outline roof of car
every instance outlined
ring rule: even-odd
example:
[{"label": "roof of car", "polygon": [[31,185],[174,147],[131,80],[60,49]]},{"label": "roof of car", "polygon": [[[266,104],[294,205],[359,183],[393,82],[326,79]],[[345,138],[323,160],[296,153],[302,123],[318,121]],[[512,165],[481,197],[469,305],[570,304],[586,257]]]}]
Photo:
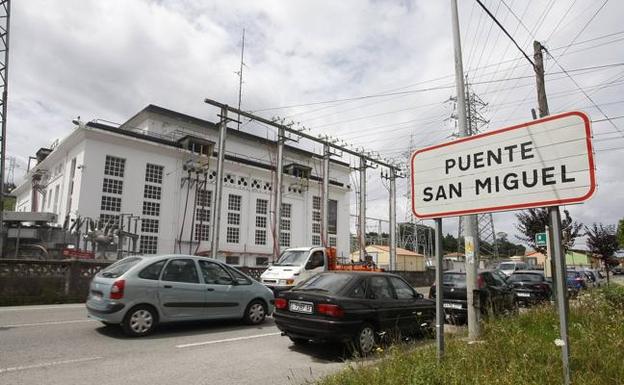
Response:
[{"label": "roof of car", "polygon": [[511,274],[533,274],[544,275],[544,272],[539,270],[518,270]]}]

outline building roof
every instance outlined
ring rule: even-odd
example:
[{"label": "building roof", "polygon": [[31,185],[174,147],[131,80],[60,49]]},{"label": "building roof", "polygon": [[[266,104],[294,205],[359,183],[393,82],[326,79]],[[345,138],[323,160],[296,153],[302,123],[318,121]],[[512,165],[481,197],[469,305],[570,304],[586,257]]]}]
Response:
[{"label": "building roof", "polygon": [[[383,245],[367,245],[365,249],[368,253],[375,252],[380,252],[389,253],[389,246]],[[409,250],[397,247],[396,249],[397,255],[403,256],[407,256],[424,257],[423,255]],[[351,254],[356,254],[359,252],[357,251],[356,251]]]},{"label": "building roof", "polygon": [[[151,104],[144,108],[119,127],[122,129],[132,128],[133,120],[137,119],[140,115],[147,113],[151,113],[171,118],[178,121],[208,128],[218,130],[218,126],[216,123],[171,110]],[[253,141],[265,144],[275,144],[275,141],[247,132],[228,127],[227,135],[234,136]],[[285,145],[285,150],[292,152],[315,158],[321,158],[324,156],[296,147]],[[330,162],[347,167],[351,166],[347,163],[330,158]]]}]

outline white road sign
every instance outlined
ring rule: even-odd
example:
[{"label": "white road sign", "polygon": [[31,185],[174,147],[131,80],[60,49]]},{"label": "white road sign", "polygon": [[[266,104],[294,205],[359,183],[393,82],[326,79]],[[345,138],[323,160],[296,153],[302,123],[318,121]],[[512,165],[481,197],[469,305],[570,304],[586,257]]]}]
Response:
[{"label": "white road sign", "polygon": [[596,188],[589,116],[581,112],[568,112],[489,132],[417,150],[411,156],[412,209],[417,218],[437,218],[489,212],[578,203],[589,199]]}]

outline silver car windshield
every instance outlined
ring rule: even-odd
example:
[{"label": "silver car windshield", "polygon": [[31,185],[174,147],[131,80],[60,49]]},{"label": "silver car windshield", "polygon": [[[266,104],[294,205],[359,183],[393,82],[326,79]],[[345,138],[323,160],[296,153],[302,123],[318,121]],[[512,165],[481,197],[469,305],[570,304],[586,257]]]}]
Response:
[{"label": "silver car windshield", "polygon": [[282,266],[299,266],[303,264],[308,257],[310,251],[304,250],[306,251],[300,251],[288,250],[283,252],[278,261],[273,265]]}]

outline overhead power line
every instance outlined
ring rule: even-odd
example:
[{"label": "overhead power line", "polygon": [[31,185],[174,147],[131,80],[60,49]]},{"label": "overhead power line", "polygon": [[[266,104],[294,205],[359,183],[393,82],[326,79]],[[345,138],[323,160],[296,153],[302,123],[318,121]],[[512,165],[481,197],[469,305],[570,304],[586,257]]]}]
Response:
[{"label": "overhead power line", "polygon": [[523,55],[531,65],[532,67],[536,66],[530,58],[519,45],[516,41],[500,22],[497,19],[481,1],[482,0],[476,0],[477,2],[483,9],[488,15],[499,27],[509,38]]}]

